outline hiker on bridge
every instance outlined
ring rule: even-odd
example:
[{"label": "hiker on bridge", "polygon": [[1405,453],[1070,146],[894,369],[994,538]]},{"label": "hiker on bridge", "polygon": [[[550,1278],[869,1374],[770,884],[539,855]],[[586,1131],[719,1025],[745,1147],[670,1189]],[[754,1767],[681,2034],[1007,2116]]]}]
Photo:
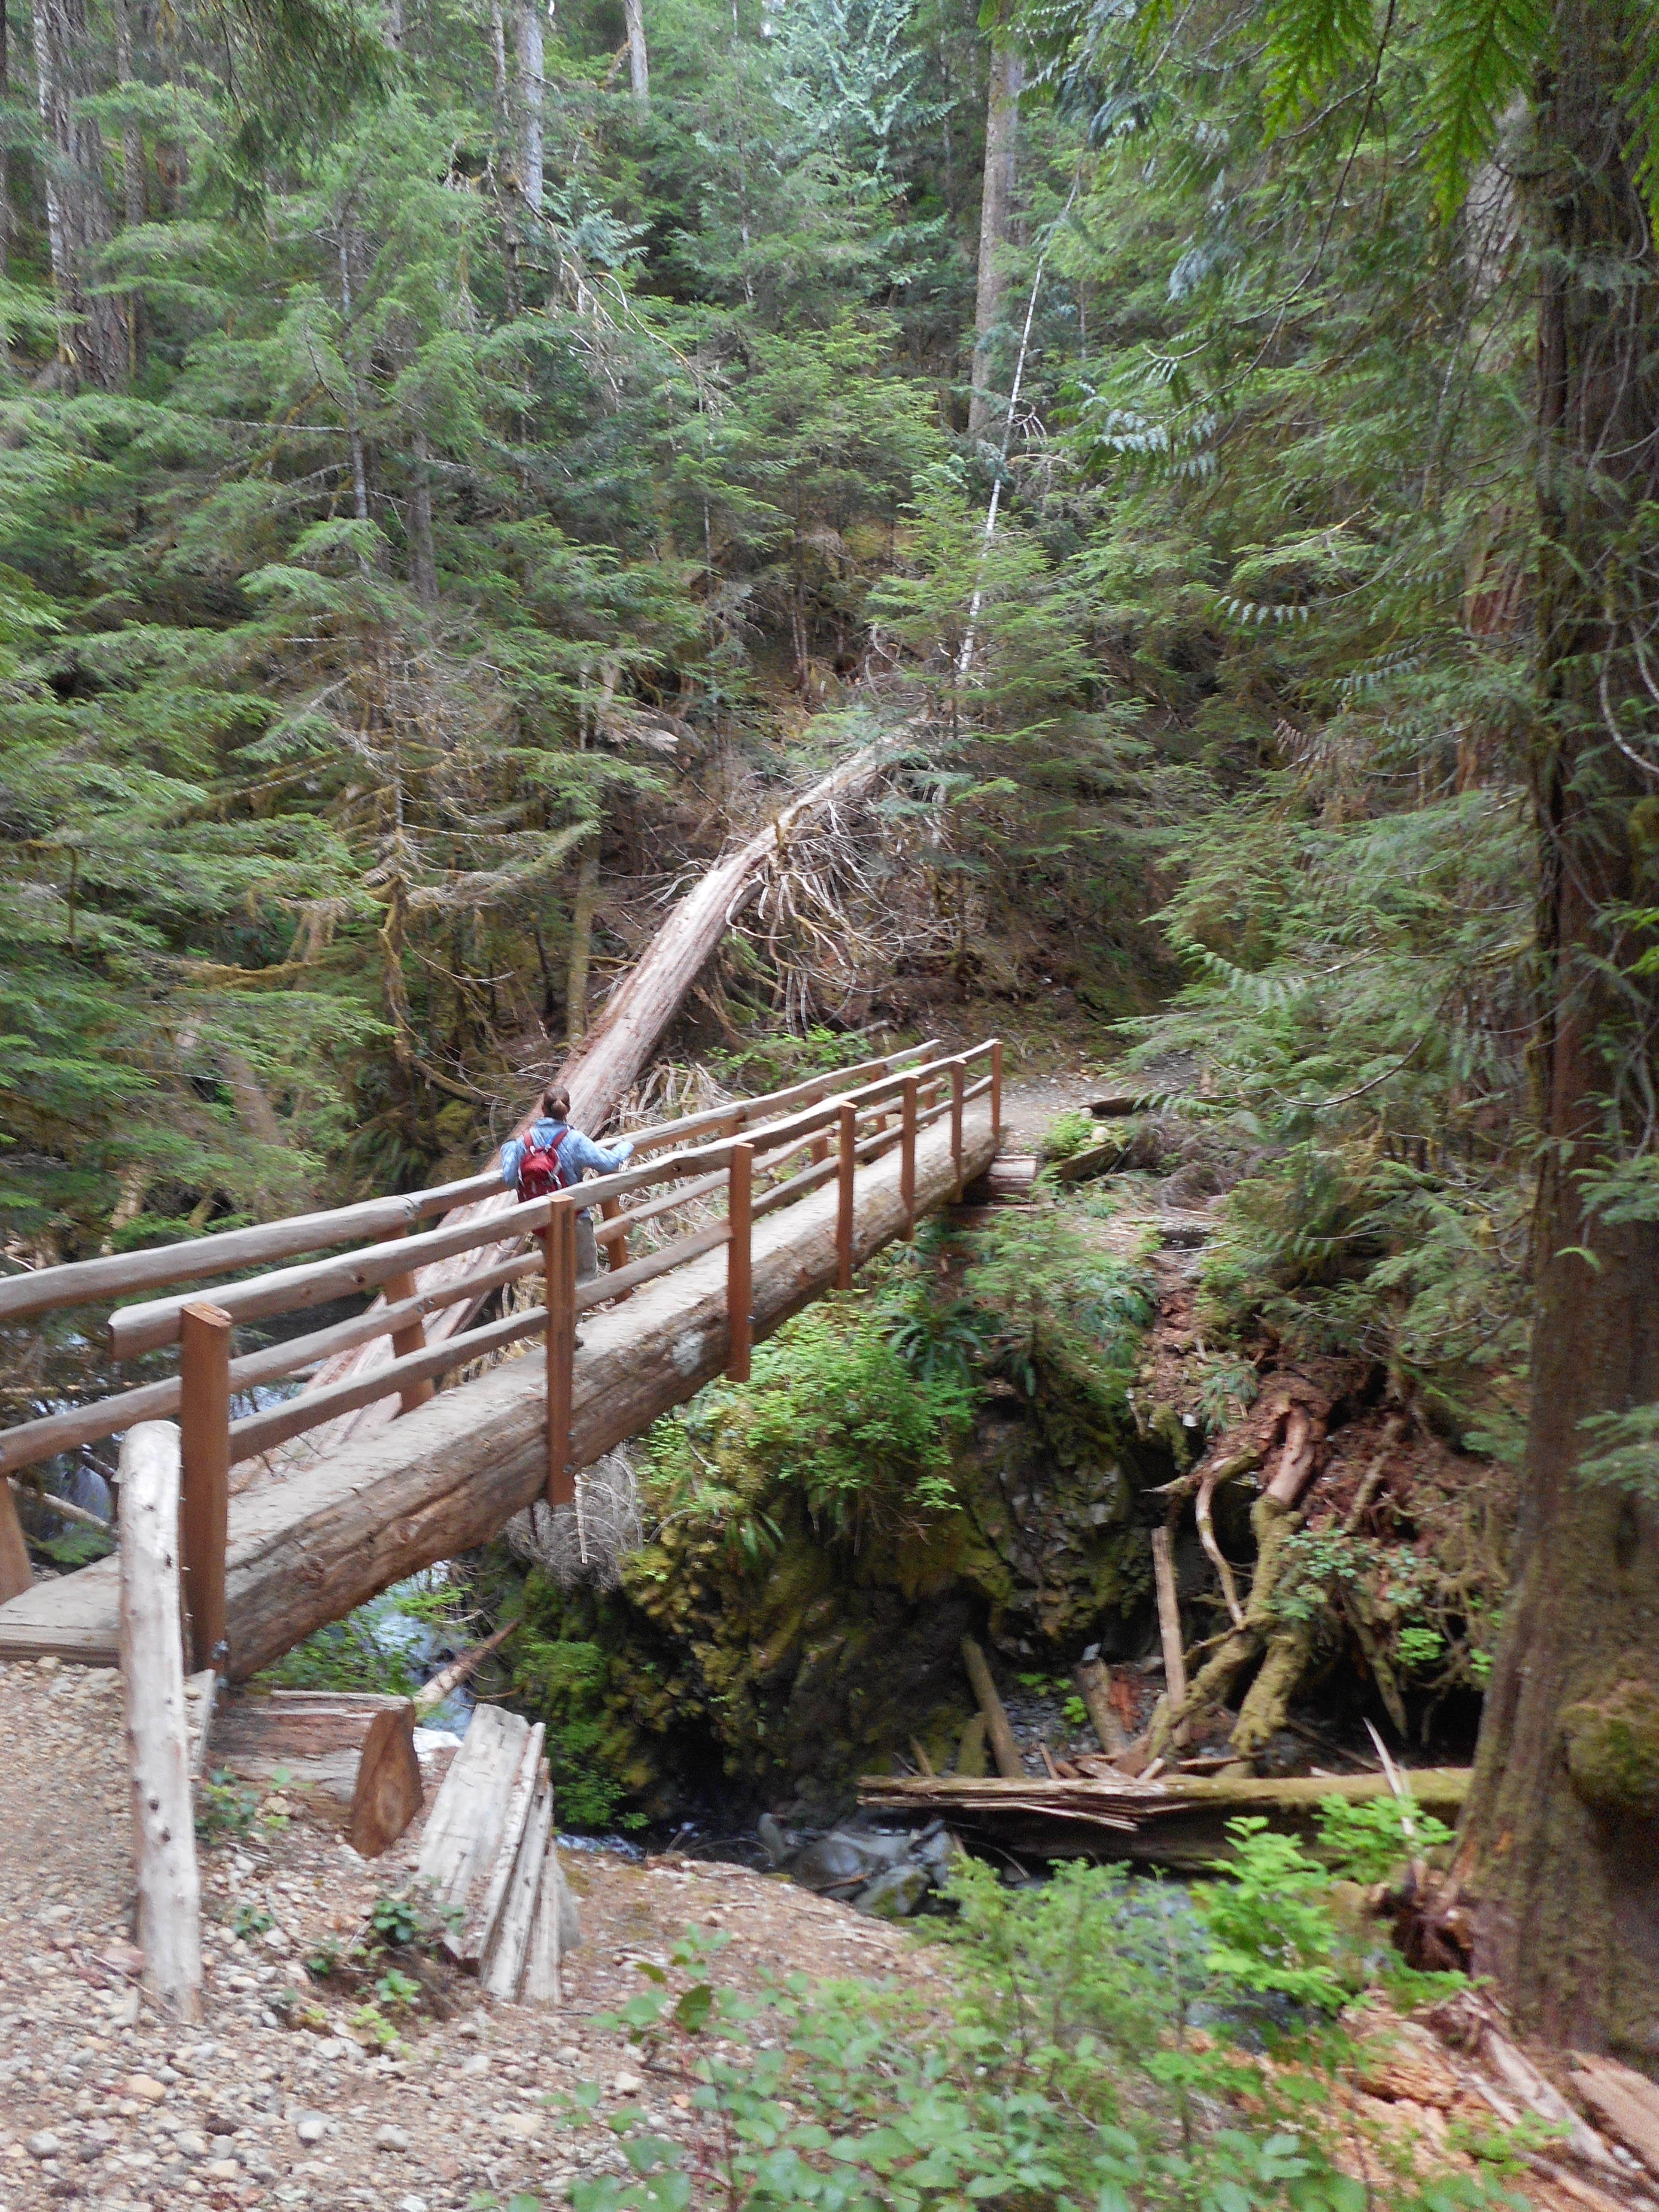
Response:
[{"label": "hiker on bridge", "polygon": [[[541,1112],[524,1137],[509,1139],[501,1151],[502,1181],[524,1202],[576,1186],[589,1169],[602,1174],[614,1173],[624,1166],[634,1151],[633,1140],[624,1138],[608,1151],[571,1126],[568,1093],[554,1087],[544,1091]],[[587,1280],[598,1273],[597,1243],[589,1210],[577,1216],[577,1280]]]}]

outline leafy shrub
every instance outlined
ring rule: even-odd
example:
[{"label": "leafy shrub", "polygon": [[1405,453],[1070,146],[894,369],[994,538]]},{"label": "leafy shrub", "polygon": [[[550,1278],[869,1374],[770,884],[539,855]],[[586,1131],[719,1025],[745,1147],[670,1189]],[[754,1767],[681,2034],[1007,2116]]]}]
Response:
[{"label": "leafy shrub", "polygon": [[1412,1801],[1391,1796],[1354,1804],[1335,1796],[1322,1802],[1316,1820],[1321,1842],[1340,1871],[1356,1881],[1367,1885],[1389,1880],[1407,1860],[1441,1851],[1453,1842],[1453,1830]]},{"label": "leafy shrub", "polygon": [[1039,1157],[1050,1165],[1062,1162],[1089,1148],[1098,1138],[1098,1126],[1091,1114],[1076,1109],[1065,1110],[1049,1123],[1038,1143]]}]

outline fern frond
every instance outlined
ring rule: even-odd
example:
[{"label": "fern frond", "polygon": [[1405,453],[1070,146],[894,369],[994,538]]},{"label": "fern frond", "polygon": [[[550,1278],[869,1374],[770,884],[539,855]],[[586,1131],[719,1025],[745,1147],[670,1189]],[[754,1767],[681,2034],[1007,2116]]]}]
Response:
[{"label": "fern frond", "polygon": [[1269,44],[1276,61],[1267,103],[1268,127],[1273,132],[1284,127],[1342,70],[1370,56],[1376,45],[1371,0],[1274,0],[1268,11]]},{"label": "fern frond", "polygon": [[1524,90],[1549,35],[1550,11],[1547,0],[1437,0],[1430,15],[1428,106],[1432,131],[1430,154],[1441,212],[1449,216],[1462,204],[1471,171],[1492,149],[1503,112],[1516,94]]}]

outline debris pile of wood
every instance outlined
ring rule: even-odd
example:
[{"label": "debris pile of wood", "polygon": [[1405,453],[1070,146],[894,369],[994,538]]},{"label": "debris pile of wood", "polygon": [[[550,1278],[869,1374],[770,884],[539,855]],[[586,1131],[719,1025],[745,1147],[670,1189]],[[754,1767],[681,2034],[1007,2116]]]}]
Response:
[{"label": "debris pile of wood", "polygon": [[462,1968],[477,1974],[484,1990],[497,1999],[535,2004],[558,2003],[560,1958],[577,1940],[574,1906],[562,1877],[553,1836],[553,1791],[543,1751],[544,1729],[497,1706],[479,1705],[429,1816],[416,1875],[449,1925],[445,1947]]}]

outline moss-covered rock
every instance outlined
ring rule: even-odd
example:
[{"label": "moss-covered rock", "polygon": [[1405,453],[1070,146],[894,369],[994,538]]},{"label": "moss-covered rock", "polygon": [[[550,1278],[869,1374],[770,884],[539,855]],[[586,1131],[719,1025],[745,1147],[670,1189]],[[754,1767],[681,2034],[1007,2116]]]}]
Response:
[{"label": "moss-covered rock", "polygon": [[[1152,1588],[1148,1537],[1136,1516],[1139,1492],[1172,1473],[1165,1449],[1138,1436],[1123,1395],[1135,1347],[1120,1334],[1101,1346],[1060,1318],[1033,1320],[1012,1350],[993,1325],[973,1333],[953,1280],[939,1275],[904,1291],[817,1309],[757,1356],[754,1385],[714,1390],[657,1432],[641,1474],[649,1540],[624,1563],[620,1590],[563,1592],[539,1569],[505,1601],[525,1616],[514,1645],[515,1693],[547,1719],[563,1817],[610,1818],[626,1806],[654,1820],[733,1798],[824,1820],[848,1808],[856,1778],[920,1744],[939,1771],[951,1769],[973,1708],[958,1650],[964,1632],[987,1639],[1019,1668],[1055,1671],[1091,1642],[1126,1650],[1144,1626]],[[975,1355],[951,1363],[953,1328]],[[919,1348],[908,1364],[890,1351],[896,1340]]]},{"label": "moss-covered rock", "polygon": [[1585,1803],[1610,1816],[1659,1817],[1659,1692],[1650,1680],[1626,1678],[1599,1698],[1574,1703],[1565,1709],[1562,1721],[1569,1770],[1576,1792]]}]

